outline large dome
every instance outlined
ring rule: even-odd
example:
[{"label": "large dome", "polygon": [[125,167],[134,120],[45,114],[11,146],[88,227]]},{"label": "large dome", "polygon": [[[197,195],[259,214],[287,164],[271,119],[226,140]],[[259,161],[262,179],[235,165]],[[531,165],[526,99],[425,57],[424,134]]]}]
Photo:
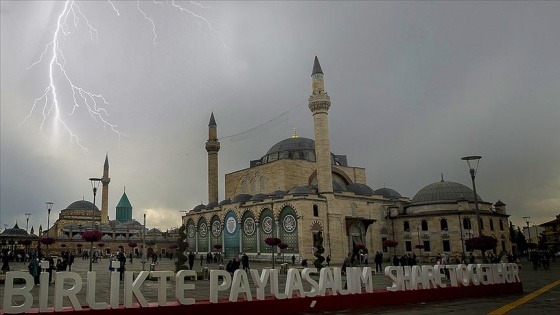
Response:
[{"label": "large dome", "polygon": [[281,159],[301,159],[309,161],[315,162],[315,149],[314,140],[306,138],[300,137],[293,137],[281,141],[272,146],[267,152],[265,156],[262,157],[261,162],[263,164],[275,161]]},{"label": "large dome", "polygon": [[93,203],[83,200],[78,200],[80,201],[76,201],[70,204],[66,209],[71,210],[92,210],[92,208],[93,208],[98,211],[100,210],[97,207],[97,206],[94,207]]},{"label": "large dome", "polygon": [[[439,181],[426,186],[419,191],[412,199],[411,204],[429,203],[446,202],[455,202],[458,200],[467,200],[470,202],[474,202],[474,195],[473,190],[462,184],[454,182]],[[482,203],[482,199],[477,194],[477,200]]]}]

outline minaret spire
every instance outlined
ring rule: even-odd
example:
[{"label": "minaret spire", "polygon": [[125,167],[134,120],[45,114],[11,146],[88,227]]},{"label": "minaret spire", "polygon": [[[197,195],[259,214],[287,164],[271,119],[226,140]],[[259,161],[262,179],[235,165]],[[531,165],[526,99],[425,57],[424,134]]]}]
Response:
[{"label": "minaret spire", "polygon": [[218,152],[220,148],[220,144],[217,137],[217,126],[214,115],[212,111],[208,127],[208,139],[206,143],[206,149],[208,153],[208,203],[218,203]]},{"label": "minaret spire", "polygon": [[309,98],[308,103],[309,108],[313,114],[314,125],[315,147],[317,174],[317,184],[319,193],[333,193],[332,182],[332,178],[331,159],[329,133],[328,115],[328,111],[331,105],[330,98],[325,91],[323,76],[324,75],[317,56],[315,56],[312,74],[312,94]]},{"label": "minaret spire", "polygon": [[102,191],[101,214],[101,224],[105,224],[109,222],[108,211],[108,188],[110,180],[109,175],[109,169],[108,154],[107,152],[104,164],[103,177],[101,178],[102,186]]}]

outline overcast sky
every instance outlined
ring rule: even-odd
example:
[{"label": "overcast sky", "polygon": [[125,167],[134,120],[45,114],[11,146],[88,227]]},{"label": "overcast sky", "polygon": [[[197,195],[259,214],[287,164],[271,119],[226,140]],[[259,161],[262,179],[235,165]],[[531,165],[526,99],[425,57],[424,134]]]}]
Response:
[{"label": "overcast sky", "polygon": [[[54,202],[51,225],[68,205],[83,198],[92,201],[93,195],[88,177],[101,177],[105,155],[109,154],[110,172],[109,217],[115,219],[115,208],[125,188],[133,207],[133,218],[141,221],[145,212],[148,227],[170,228],[180,225],[180,212],[207,201],[207,155],[205,148],[210,113],[214,111],[220,137],[219,168],[220,200],[224,199],[224,174],[249,167],[249,161],[262,157],[272,145],[291,136],[293,127],[301,137],[313,138],[312,117],[307,105],[314,54],[319,57],[332,103],[329,113],[331,152],[348,156],[348,165],[366,168],[367,184],[374,189],[388,187],[411,199],[425,185],[444,179],[472,187],[467,166],[460,158],[467,155],[482,155],[476,179],[477,191],[485,202],[504,201],[513,224],[524,224],[523,215],[537,224],[552,220],[560,211],[560,3],[551,1],[348,2],[320,1],[300,2],[76,1],[74,6],[63,1],[1,1],[1,138],[0,229],[18,222],[25,229],[25,213],[32,213],[29,226],[47,225],[46,201]],[[90,113],[76,89],[76,108],[68,80],[82,91],[104,96],[106,104],[96,97],[97,107],[87,98],[94,113]],[[56,57],[66,72],[55,65],[50,75],[53,45],[49,46],[41,61],[29,69],[57,35]],[[264,124],[244,137],[226,138]],[[57,23],[66,6],[74,10],[62,16],[58,34]],[[285,112],[285,118],[266,123]],[[95,201],[100,208],[101,193]]]}]

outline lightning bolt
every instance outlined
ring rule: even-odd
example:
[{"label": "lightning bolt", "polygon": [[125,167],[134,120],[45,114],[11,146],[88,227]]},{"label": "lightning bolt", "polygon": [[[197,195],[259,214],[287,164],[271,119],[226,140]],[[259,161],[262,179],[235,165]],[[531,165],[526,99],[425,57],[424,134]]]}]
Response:
[{"label": "lightning bolt", "polygon": [[[45,47],[38,60],[27,68],[30,69],[42,62],[45,56],[50,55],[49,68],[49,82],[42,95],[35,99],[29,113],[20,124],[25,123],[29,117],[31,117],[38,103],[42,101],[42,113],[43,117],[39,129],[45,137],[44,125],[48,117],[54,112],[54,120],[62,125],[64,129],[69,135],[71,143],[73,140],[86,154],[89,150],[82,144],[77,134],[73,132],[65,120],[61,115],[61,106],[57,92],[57,84],[54,77],[56,73],[60,74],[62,79],[72,92],[72,108],[68,115],[69,116],[73,115],[77,108],[83,105],[92,118],[96,121],[100,120],[104,127],[108,127],[120,137],[125,135],[117,130],[117,126],[107,120],[108,115],[106,108],[102,107],[109,104],[103,95],[90,92],[74,84],[67,72],[65,66],[66,60],[60,46],[60,41],[70,34],[69,20],[73,21],[74,28],[77,28],[81,16],[89,29],[92,42],[98,40],[98,32],[89,22],[87,18],[82,12],[80,8],[74,0],[67,0],[62,11],[58,17],[57,22],[57,26],[52,39]],[[113,4],[113,8],[118,13]]]},{"label": "lightning bolt", "polygon": [[[54,115],[54,121],[60,123],[68,134],[71,142],[75,142],[86,154],[89,150],[83,145],[79,137],[69,126],[62,114],[61,105],[57,91],[62,88],[54,77],[60,77],[64,85],[72,91],[71,110],[66,114],[71,117],[82,105],[96,122],[100,121],[104,128],[108,128],[118,135],[119,142],[124,134],[119,131],[117,125],[112,123],[108,119],[109,115],[104,106],[110,105],[103,95],[91,92],[74,84],[66,69],[66,60],[60,44],[71,32],[69,24],[73,24],[74,29],[78,28],[81,18],[87,26],[90,33],[90,37],[93,42],[99,42],[98,31],[91,24],[80,8],[75,0],[66,0],[62,11],[58,17],[55,31],[51,41],[47,43],[44,50],[36,61],[29,66],[28,71],[48,58],[49,74],[48,84],[41,95],[35,99],[28,114],[20,124],[24,124],[33,114],[38,106],[42,106],[42,113],[43,117],[39,129],[45,137],[44,126],[49,116]],[[217,33],[208,19],[178,4],[173,0],[170,5],[204,22],[207,26],[212,36],[218,38],[227,53],[228,48],[225,42]],[[154,20],[144,12],[140,5],[140,0],[137,0],[137,9],[151,25],[154,45],[158,37]],[[111,0],[107,0],[116,15],[120,17],[120,12]],[[205,9],[210,8],[194,1],[188,2],[199,8]],[[161,1],[152,0],[154,5],[160,5],[163,9],[164,5]]]},{"label": "lightning bolt", "polygon": [[107,0],[108,2],[112,7],[115,12],[116,12],[117,16],[120,16],[120,13],[119,12],[111,0]]},{"label": "lightning bolt", "polygon": [[[152,26],[152,31],[154,35],[154,39],[153,40],[154,44],[156,43],[157,35],[155,28],[155,24],[153,20],[149,17],[147,15],[140,7],[140,0],[137,0],[137,7],[138,11],[142,13],[144,16],[144,18],[150,22]],[[156,4],[158,3],[154,0],[154,4]]]}]

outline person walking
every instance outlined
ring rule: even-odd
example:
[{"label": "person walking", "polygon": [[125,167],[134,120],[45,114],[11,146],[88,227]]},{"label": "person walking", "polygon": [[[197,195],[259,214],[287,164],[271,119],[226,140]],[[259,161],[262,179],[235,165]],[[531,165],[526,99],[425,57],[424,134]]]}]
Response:
[{"label": "person walking", "polygon": [[383,255],[382,253],[378,251],[375,255],[374,257],[375,267],[376,273],[380,273],[383,271],[382,266],[382,259]]},{"label": "person walking", "polygon": [[292,266],[295,266],[295,262],[296,258],[295,255],[292,255],[291,259],[292,261]]},{"label": "person walking", "polygon": [[190,252],[188,256],[189,269],[192,270],[193,270],[193,267],[195,259],[195,254],[192,252]]},{"label": "person walking", "polygon": [[124,253],[124,252],[120,251],[118,255],[119,266],[118,270],[120,275],[120,280],[122,281],[124,277],[125,267],[126,261],[126,257]]}]

